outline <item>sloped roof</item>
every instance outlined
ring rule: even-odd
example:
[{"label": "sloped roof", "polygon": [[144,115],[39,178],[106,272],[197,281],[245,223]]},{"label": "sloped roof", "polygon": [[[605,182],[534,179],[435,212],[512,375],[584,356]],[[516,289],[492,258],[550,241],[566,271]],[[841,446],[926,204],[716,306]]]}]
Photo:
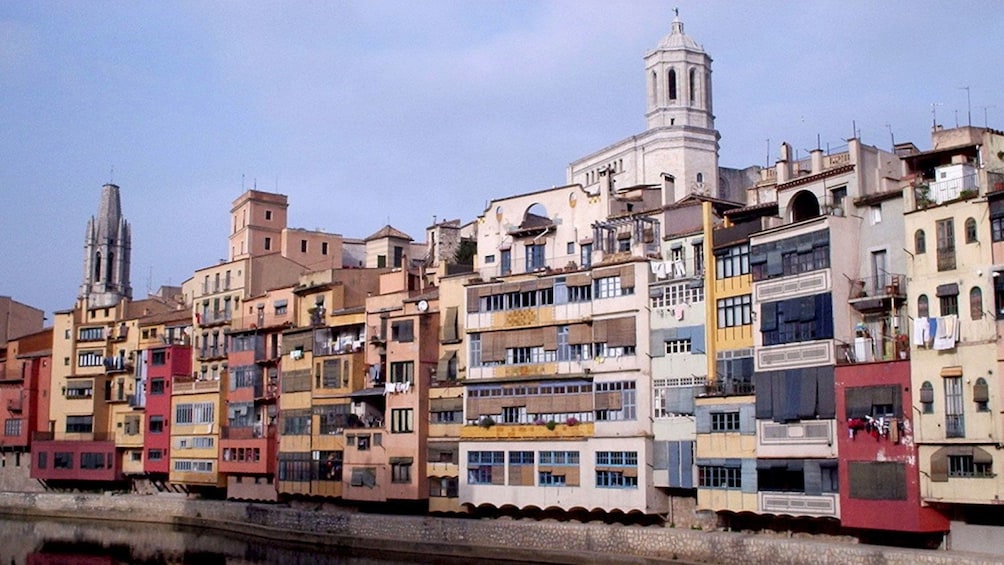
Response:
[{"label": "sloped roof", "polygon": [[365,241],[369,241],[379,239],[388,238],[403,239],[409,241],[413,241],[413,238],[407,234],[387,224],[375,233],[365,238]]}]

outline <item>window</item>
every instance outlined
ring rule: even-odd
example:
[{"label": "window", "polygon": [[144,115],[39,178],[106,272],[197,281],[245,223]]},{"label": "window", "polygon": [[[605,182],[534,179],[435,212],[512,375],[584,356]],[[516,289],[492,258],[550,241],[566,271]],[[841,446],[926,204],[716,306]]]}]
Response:
[{"label": "window", "polygon": [[504,249],[500,251],[500,275],[507,275],[511,273],[511,249]]},{"label": "window", "polygon": [[976,462],[973,455],[948,455],[948,476],[955,478],[991,478],[995,476],[992,471],[992,462]]},{"label": "window", "polygon": [[22,431],[22,419],[6,419],[4,427],[4,436],[20,436]]},{"label": "window", "polygon": [[737,246],[731,247],[726,250],[724,254],[716,255],[716,279],[724,279],[749,274],[750,272],[750,253],[748,244],[744,244]]},{"label": "window", "polygon": [[705,488],[739,489],[742,487],[741,474],[741,468],[737,467],[711,466],[698,466],[698,487]]},{"label": "window", "polygon": [[412,462],[403,463],[405,462],[391,463],[392,478],[391,476],[392,483],[411,483],[411,472]]},{"label": "window", "polygon": [[971,217],[966,219],[964,226],[965,230],[965,241],[967,244],[977,242],[977,227],[976,220]]},{"label": "window", "polygon": [[73,453],[67,452],[55,452],[53,458],[53,469],[73,469]]},{"label": "window", "polygon": [[78,367],[94,367],[103,365],[103,356],[100,351],[82,351],[78,353]]},{"label": "window", "polygon": [[733,412],[713,412],[710,414],[711,418],[711,430],[714,432],[740,431],[740,426],[739,411]]},{"label": "window", "polygon": [[410,361],[405,362],[391,362],[389,380],[392,383],[414,383],[414,363]]},{"label": "window", "polygon": [[324,255],[328,255],[328,246],[329,246],[328,242],[322,242],[321,245],[321,254]]},{"label": "window", "polygon": [[743,295],[717,300],[717,319],[719,328],[734,327],[751,324],[751,295]]},{"label": "window", "polygon": [[214,423],[214,411],[215,405],[211,402],[203,402],[205,403],[185,404],[180,404],[175,407],[175,424],[205,424]]},{"label": "window", "polygon": [[590,268],[592,261],[592,255],[593,245],[594,244],[590,243],[580,245],[580,263],[583,268]]},{"label": "window", "polygon": [[276,300],[273,305],[274,307],[274,312],[276,316],[281,316],[286,314],[288,310],[288,301],[284,299],[282,300]]},{"label": "window", "polygon": [[163,395],[165,391],[165,380],[162,378],[153,378],[150,383],[150,395]]},{"label": "window", "polygon": [[163,416],[150,416],[149,420],[148,429],[151,434],[158,434],[163,433],[164,429],[164,421]]},{"label": "window", "polygon": [[918,298],[918,317],[929,317],[929,300],[926,294],[921,294]]},{"label": "window", "polygon": [[308,244],[307,240],[303,239],[300,243],[301,243],[300,248],[302,253],[306,253],[308,250]]},{"label": "window", "polygon": [[997,242],[1004,241],[1004,217],[991,218],[992,241]]},{"label": "window", "polygon": [[409,408],[405,409],[391,409],[391,433],[411,433],[413,430],[413,409]]},{"label": "window", "polygon": [[413,326],[413,320],[394,321],[391,325],[391,337],[392,341],[401,342],[410,342],[414,341]]},{"label": "window", "polygon": [[951,217],[947,219],[941,220],[936,222],[937,240],[937,265],[938,271],[953,270],[956,268],[956,264],[954,234],[954,221]]},{"label": "window", "polygon": [[871,206],[870,207],[870,217],[872,225],[878,224],[882,222],[882,209],[880,204]]},{"label": "window", "polygon": [[669,100],[673,101],[677,100],[678,96],[677,91],[677,77],[675,69],[669,69],[667,76],[668,94]]},{"label": "window", "polygon": [[636,381],[617,381],[617,382],[595,383],[595,402],[596,406],[595,417],[597,421],[614,421],[633,420],[637,419],[636,386]]},{"label": "window", "polygon": [[691,69],[689,72],[689,86],[688,90],[689,100],[690,104],[694,104],[696,99],[697,82],[695,69]]},{"label": "window", "polygon": [[934,405],[933,407],[934,399],[933,387],[930,381],[926,381],[921,385],[920,392],[920,400],[922,407],[922,412],[925,414],[932,414],[934,411]]},{"label": "window", "polygon": [[210,460],[173,460],[173,467],[175,471],[180,472],[212,473],[214,461]]},{"label": "window", "polygon": [[989,389],[987,381],[982,377],[977,379],[973,387],[973,398],[978,412],[989,412]]},{"label": "window", "polygon": [[66,416],[66,433],[91,433],[93,430],[93,416],[89,415],[84,416]]},{"label": "window", "polygon": [[596,487],[601,488],[637,488],[638,484],[637,479],[637,452],[601,451],[596,453]]},{"label": "window", "polygon": [[962,377],[944,377],[945,407],[945,416],[946,420],[945,429],[946,438],[958,438],[965,437],[963,392]]},{"label": "window", "polygon": [[531,244],[526,245],[526,271],[529,272],[544,268],[545,266],[545,244],[541,243]]},{"label": "window", "polygon": [[377,268],[386,268],[386,263],[387,263],[385,255],[378,255],[377,258]]},{"label": "window", "polygon": [[163,451],[160,449],[149,449],[147,453],[147,461],[161,461],[163,458]]},{"label": "window", "polygon": [[104,327],[95,327],[93,328],[81,328],[79,331],[79,341],[98,341],[104,339]]},{"label": "window", "polygon": [[266,210],[265,213],[265,220],[267,221],[271,221],[272,219],[272,211],[270,210]]},{"label": "window", "polygon": [[970,314],[972,320],[978,320],[982,319],[984,314],[982,300],[982,291],[980,287],[972,287],[970,291]]},{"label": "window", "polygon": [[495,263],[495,255],[491,254],[485,256],[485,264],[491,264]]},{"label": "window", "polygon": [[690,353],[692,349],[692,343],[690,339],[681,339],[677,340],[665,341],[665,350],[666,354]]},{"label": "window", "polygon": [[952,295],[944,296],[939,296],[940,316],[958,315],[958,297],[957,293]]},{"label": "window", "polygon": [[429,494],[430,497],[439,498],[449,497],[454,498],[458,496],[459,487],[457,478],[453,477],[444,477],[442,478],[430,477],[429,482],[430,489]]},{"label": "window", "polygon": [[852,462],[848,462],[848,470],[850,493],[850,497],[855,499],[874,500],[907,500],[907,490],[906,467],[904,463],[894,462]]},{"label": "window", "polygon": [[594,298],[607,298],[633,294],[634,288],[622,288],[620,276],[598,278],[600,279],[594,280],[595,288]]},{"label": "window", "polygon": [[264,249],[267,251],[271,250],[272,246],[271,244],[272,242],[270,237],[265,237],[264,242]]},{"label": "window", "polygon": [[573,242],[568,242],[566,245],[566,254],[572,256],[570,255],[574,255],[575,251],[575,243]]},{"label": "window", "polygon": [[392,266],[395,268],[400,268],[402,265],[404,255],[402,246],[394,246],[393,251],[393,261]]},{"label": "window", "polygon": [[476,367],[482,365],[481,358],[481,335],[477,333],[468,335],[469,347],[469,364]]},{"label": "window", "polygon": [[281,418],[281,433],[285,435],[311,435],[311,429],[312,417],[309,410],[283,411]]},{"label": "window", "polygon": [[828,230],[822,230],[777,241],[751,246],[750,255],[751,274],[754,282],[830,268],[830,238]]},{"label": "window", "polygon": [[699,286],[692,286],[688,283],[678,283],[657,287],[650,287],[650,304],[652,308],[666,308],[683,304],[691,305],[697,302],[703,302],[705,298],[703,285]]},{"label": "window", "polygon": [[764,346],[769,346],[804,341],[833,338],[833,320],[831,295],[827,293],[783,300],[776,302],[766,302],[762,304],[759,321]]},{"label": "window", "polygon": [[472,451],[468,453],[468,484],[502,484],[504,479],[504,451]]}]

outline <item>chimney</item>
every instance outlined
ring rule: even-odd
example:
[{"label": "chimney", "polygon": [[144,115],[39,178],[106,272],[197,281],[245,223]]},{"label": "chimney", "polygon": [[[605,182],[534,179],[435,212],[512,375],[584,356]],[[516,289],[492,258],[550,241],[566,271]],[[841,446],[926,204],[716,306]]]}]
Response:
[{"label": "chimney", "polygon": [[823,172],[823,150],[818,148],[810,151],[811,169],[811,174],[817,174]]}]

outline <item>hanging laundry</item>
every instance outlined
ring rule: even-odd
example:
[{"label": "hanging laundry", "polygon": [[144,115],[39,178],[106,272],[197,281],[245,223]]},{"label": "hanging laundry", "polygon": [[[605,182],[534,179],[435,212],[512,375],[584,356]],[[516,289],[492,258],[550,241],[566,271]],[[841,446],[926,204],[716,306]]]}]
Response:
[{"label": "hanging laundry", "polygon": [[935,333],[933,348],[936,350],[943,350],[952,349],[955,347],[958,335],[958,316],[954,315],[950,315],[937,318],[937,329]]},{"label": "hanging laundry", "polygon": [[913,344],[919,347],[924,347],[927,343],[930,330],[929,321],[927,317],[919,317],[914,320],[914,326],[913,333],[914,337]]}]

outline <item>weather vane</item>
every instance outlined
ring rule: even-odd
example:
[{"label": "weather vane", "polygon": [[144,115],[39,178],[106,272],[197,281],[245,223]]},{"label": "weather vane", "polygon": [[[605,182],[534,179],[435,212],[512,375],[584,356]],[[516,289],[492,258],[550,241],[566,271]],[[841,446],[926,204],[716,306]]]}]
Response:
[{"label": "weather vane", "polygon": [[676,7],[673,9],[676,17],[680,16],[679,15],[679,9],[680,8]]}]

